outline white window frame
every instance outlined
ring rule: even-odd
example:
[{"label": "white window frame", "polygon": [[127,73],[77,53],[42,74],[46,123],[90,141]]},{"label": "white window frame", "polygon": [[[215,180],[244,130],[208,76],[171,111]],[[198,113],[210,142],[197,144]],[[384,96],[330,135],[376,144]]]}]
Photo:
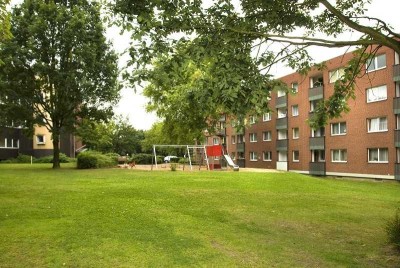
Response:
[{"label": "white window frame", "polygon": [[257,121],[255,116],[250,116],[249,120],[250,122],[250,124],[255,124],[256,122]]},{"label": "white window frame", "polygon": [[[278,129],[277,138],[279,140],[286,140],[288,139],[288,135],[287,130],[283,129],[279,130]],[[285,135],[282,135],[282,133],[285,133]],[[282,138],[283,137],[285,138]]]},{"label": "white window frame", "polygon": [[311,101],[310,102],[310,112],[314,112],[317,107],[319,103],[319,100],[313,100]]},{"label": "white window frame", "polygon": [[[41,145],[47,144],[46,143],[46,136],[44,135],[38,134],[40,135],[36,135],[36,144]],[[40,142],[39,137],[42,137],[43,139],[43,141],[41,141]]]},{"label": "white window frame", "polygon": [[[331,162],[336,163],[347,163],[347,149],[332,149],[331,152]],[[339,156],[339,160],[334,160],[334,153],[337,152],[338,152]]]},{"label": "white window frame", "polygon": [[270,121],[272,120],[271,112],[267,112],[269,113],[264,113],[263,116],[263,122]]},{"label": "white window frame", "polygon": [[[367,103],[371,103],[381,101],[387,100],[387,85],[384,85],[380,86],[369,88],[366,91],[366,93]],[[383,96],[378,96],[374,98],[370,98],[371,96],[373,97],[373,93],[370,92],[375,90],[377,90],[377,91],[381,90],[385,92],[386,93],[381,95]]]},{"label": "white window frame", "polygon": [[278,119],[282,118],[286,118],[287,116],[287,109],[285,108],[278,108],[277,111],[277,117]]},{"label": "white window frame", "polygon": [[[299,129],[297,126],[296,128],[292,128],[292,135],[293,133],[292,138],[295,139],[299,139],[299,133],[300,135],[299,130]],[[295,136],[296,132],[297,129],[297,136]]]},{"label": "white window frame", "polygon": [[257,133],[249,133],[249,140],[252,144],[253,143],[257,142]]},{"label": "white window frame", "polygon": [[338,68],[338,69],[330,71],[329,74],[329,83],[334,83],[338,80],[342,78],[344,74],[344,68]]},{"label": "white window frame", "polygon": [[[380,159],[380,152],[383,150],[387,151],[386,152],[386,158],[389,159],[389,153],[388,148],[368,148],[368,163],[387,163],[390,161],[386,160],[384,161]],[[371,150],[377,150],[377,154],[378,158],[377,160],[372,160],[371,162],[370,158]]]},{"label": "white window frame", "polygon": [[281,97],[286,96],[286,91],[280,88],[277,90],[277,97]]},{"label": "white window frame", "polygon": [[278,162],[287,162],[288,160],[288,155],[286,151],[278,151]]},{"label": "white window frame", "polygon": [[[387,64],[386,54],[382,54],[378,55],[373,58],[366,63],[366,71],[367,73],[372,72],[386,68]],[[378,58],[381,58],[379,57],[384,57],[385,59],[385,65],[381,67],[378,67]],[[372,65],[373,69],[368,70]]]},{"label": "white window frame", "polygon": [[270,151],[264,151],[263,154],[263,161],[268,161],[268,162],[272,161],[272,152]]},{"label": "white window frame", "polygon": [[[331,123],[331,136],[342,136],[347,134],[347,126],[346,122],[338,122],[336,123]],[[338,125],[338,129],[339,131],[338,133],[334,133],[334,125]],[[343,132],[341,131],[343,130],[342,127],[344,124],[345,128]]]},{"label": "white window frame", "polygon": [[236,144],[236,137],[234,136],[231,137],[231,142],[232,144]]},{"label": "white window frame", "polygon": [[323,127],[322,127],[315,129],[311,129],[311,137],[324,137],[325,135],[325,128]]},{"label": "white window frame", "polygon": [[257,161],[258,161],[258,156],[257,152],[255,152],[251,151],[250,154],[250,161],[254,162]]},{"label": "white window frame", "polygon": [[292,92],[294,93],[298,93],[298,86],[299,86],[297,82],[292,82],[294,83],[291,83]]},{"label": "white window frame", "polygon": [[292,116],[294,117],[299,116],[299,106],[297,105],[293,105],[292,108]]},{"label": "white window frame", "polygon": [[[272,139],[272,132],[270,131],[264,131],[263,134],[263,141],[271,141]],[[269,134],[269,135],[267,134],[268,132]]]},{"label": "white window frame", "polygon": [[217,138],[213,138],[213,145],[219,145],[220,143],[219,144],[219,139]]},{"label": "white window frame", "polygon": [[[367,127],[368,133],[386,132],[388,131],[388,122],[387,117],[378,117],[376,118],[371,118],[367,119]],[[376,120],[379,122],[374,124],[376,125],[377,123],[378,127],[378,130],[372,129],[372,120]],[[386,122],[385,124],[382,122],[380,121],[383,121],[384,118]],[[383,128],[383,126],[386,126],[386,128]]]},{"label": "white window frame", "polygon": [[[300,162],[300,154],[298,150],[293,150],[292,153],[292,162]],[[299,158],[295,159],[295,155],[296,151],[298,155],[296,156]]]}]

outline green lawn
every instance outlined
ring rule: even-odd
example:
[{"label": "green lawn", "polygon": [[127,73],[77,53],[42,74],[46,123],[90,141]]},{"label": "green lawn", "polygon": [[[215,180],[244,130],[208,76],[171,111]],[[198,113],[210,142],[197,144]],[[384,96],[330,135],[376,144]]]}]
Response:
[{"label": "green lawn", "polygon": [[52,171],[49,165],[0,164],[0,267],[41,267],[45,266],[90,267],[182,266],[315,267],[400,267],[400,258],[386,242],[385,223],[400,205],[400,184],[393,182],[363,181],[324,179],[289,173],[199,172],[157,172],[116,169],[96,170],[77,170],[70,167]]}]

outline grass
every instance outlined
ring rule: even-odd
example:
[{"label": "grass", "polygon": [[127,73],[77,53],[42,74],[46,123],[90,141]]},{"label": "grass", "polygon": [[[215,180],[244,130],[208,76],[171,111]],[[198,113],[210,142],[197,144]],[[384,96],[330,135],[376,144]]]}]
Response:
[{"label": "grass", "polygon": [[400,206],[400,184],[393,182],[359,181],[324,179],[289,173],[201,172],[167,172],[108,169],[102,170],[77,170],[66,164],[62,170],[52,170],[49,165],[1,164],[0,169],[0,267],[38,267],[49,266],[84,267],[185,266],[304,267],[400,267],[400,258],[388,244],[385,229],[387,220],[393,217],[396,208]]}]

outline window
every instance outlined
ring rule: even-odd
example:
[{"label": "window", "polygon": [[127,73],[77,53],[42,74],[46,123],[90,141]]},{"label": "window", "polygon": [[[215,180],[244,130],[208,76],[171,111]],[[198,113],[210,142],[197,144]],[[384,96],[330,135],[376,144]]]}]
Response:
[{"label": "window", "polygon": [[263,161],[272,161],[272,152],[270,151],[264,151],[263,154]]},{"label": "window", "polygon": [[342,68],[340,68],[329,72],[329,83],[333,83],[340,79],[341,79],[344,74],[344,69]]},{"label": "window", "polygon": [[1,137],[0,140],[0,148],[5,148],[6,146],[6,138]]},{"label": "window", "polygon": [[386,55],[384,54],[380,55],[379,55],[367,61],[367,67],[366,65],[367,71],[368,72],[370,72],[385,68],[386,66]]},{"label": "window", "polygon": [[267,131],[263,132],[263,141],[271,141],[272,139],[271,131]]},{"label": "window", "polygon": [[331,126],[331,134],[332,136],[339,135],[345,135],[347,130],[346,126],[346,122],[341,122],[337,123],[332,123]]},{"label": "window", "polygon": [[293,139],[298,139],[299,137],[299,128],[294,128],[292,129],[293,133]]},{"label": "window", "polygon": [[249,121],[250,119],[250,124],[255,124],[256,122],[256,117],[254,116],[250,116],[250,117]]},{"label": "window", "polygon": [[258,161],[258,159],[257,152],[250,152],[250,161]]},{"label": "window", "polygon": [[240,144],[244,142],[244,136],[242,135],[237,135],[237,143]]},{"label": "window", "polygon": [[287,152],[285,151],[279,151],[278,154],[278,161],[283,162],[287,162]]},{"label": "window", "polygon": [[293,162],[299,162],[299,151],[293,151]]},{"label": "window", "polygon": [[332,162],[347,162],[347,150],[345,149],[336,149],[331,151],[332,157]]},{"label": "window", "polygon": [[388,130],[387,123],[387,118],[385,117],[382,117],[378,118],[367,119],[368,125],[368,131],[369,133],[374,132],[379,132],[386,131]]},{"label": "window", "polygon": [[265,122],[266,121],[270,121],[271,119],[271,114],[269,111],[268,113],[264,113],[263,116],[263,121]]},{"label": "window", "polygon": [[400,128],[400,115],[397,114],[395,117],[396,119],[396,130],[399,130]]},{"label": "window", "polygon": [[325,150],[313,150],[311,151],[312,153],[312,162],[325,162]]},{"label": "window", "polygon": [[299,83],[295,82],[291,84],[292,92],[294,93],[298,93],[298,84]]},{"label": "window", "polygon": [[278,118],[285,118],[287,115],[287,109],[285,108],[278,108],[277,110]]},{"label": "window", "polygon": [[299,112],[298,105],[293,105],[292,108],[292,116],[298,116],[299,114]]},{"label": "window", "polygon": [[375,87],[367,89],[367,103],[379,101],[386,100],[387,98],[387,87],[386,85],[382,85],[384,86]]},{"label": "window", "polygon": [[310,112],[314,112],[318,105],[319,101],[320,100],[313,100],[311,101],[310,102]]},{"label": "window", "polygon": [[280,88],[277,90],[277,97],[282,97],[286,95],[286,91]]},{"label": "window", "polygon": [[388,163],[388,149],[386,148],[375,148],[373,149],[368,149],[368,162],[371,163]]},{"label": "window", "polygon": [[283,130],[278,130],[278,140],[283,140],[287,139],[287,130],[281,129]]},{"label": "window", "polygon": [[46,140],[44,135],[36,135],[36,140],[37,144],[45,144]]},{"label": "window", "polygon": [[314,129],[311,130],[311,137],[321,137],[325,136],[325,129],[323,126],[322,128]]},{"label": "window", "polygon": [[236,153],[235,152],[231,152],[230,155],[232,160],[236,160]]},{"label": "window", "polygon": [[317,77],[314,77],[310,79],[310,88],[314,88],[323,86],[323,77],[321,76]]},{"label": "window", "polygon": [[244,152],[238,152],[238,159],[245,159],[245,155]]},{"label": "window", "polygon": [[236,142],[236,137],[234,136],[232,136],[231,139],[232,144],[235,144]]},{"label": "window", "polygon": [[249,136],[249,141],[252,142],[257,142],[257,134],[255,133],[250,133]]}]

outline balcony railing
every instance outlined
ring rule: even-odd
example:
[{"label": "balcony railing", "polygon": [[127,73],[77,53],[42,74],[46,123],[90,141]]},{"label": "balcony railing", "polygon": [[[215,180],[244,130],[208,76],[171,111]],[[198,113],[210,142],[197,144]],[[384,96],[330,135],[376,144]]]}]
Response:
[{"label": "balcony railing", "polygon": [[236,146],[236,151],[239,152],[244,152],[245,150],[245,144],[243,143],[237,143]]},{"label": "balcony railing", "polygon": [[309,91],[309,99],[310,101],[314,100],[323,99],[323,94],[324,88],[323,86],[319,86],[319,87],[310,88]]},{"label": "balcony railing", "polygon": [[278,108],[282,108],[287,106],[287,96],[285,95],[286,96],[277,97],[276,102],[276,103],[275,107]]},{"label": "balcony railing", "polygon": [[288,118],[286,117],[284,118],[280,118],[276,120],[276,129],[287,129],[288,125]]},{"label": "balcony railing", "polygon": [[395,97],[393,100],[393,110],[394,114],[400,114],[400,97]]},{"label": "balcony railing", "polygon": [[393,81],[395,82],[400,81],[400,64],[396,64],[398,65],[394,65],[393,68]]},{"label": "balcony railing", "polygon": [[310,150],[324,150],[325,148],[325,137],[310,137],[309,140],[309,144]]},{"label": "balcony railing", "polygon": [[395,180],[400,180],[400,163],[395,163],[395,175],[394,173]]},{"label": "balcony railing", "polygon": [[276,143],[276,150],[279,151],[287,151],[288,147],[288,140],[286,139],[284,140],[277,140]]},{"label": "balcony railing", "polygon": [[309,165],[309,174],[312,175],[320,176],[324,176],[326,175],[325,162],[310,162]]},{"label": "balcony railing", "polygon": [[400,147],[400,129],[396,129],[394,135],[394,141],[395,147]]}]

